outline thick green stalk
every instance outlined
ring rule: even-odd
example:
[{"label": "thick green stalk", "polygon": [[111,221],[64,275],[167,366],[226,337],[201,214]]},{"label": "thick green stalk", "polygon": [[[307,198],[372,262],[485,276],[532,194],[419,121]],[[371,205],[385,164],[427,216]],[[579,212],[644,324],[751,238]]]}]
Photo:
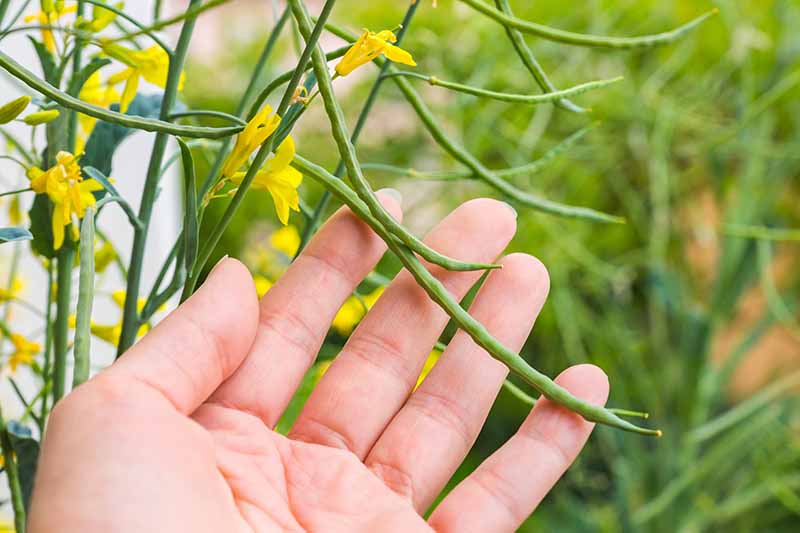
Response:
[{"label": "thick green stalk", "polygon": [[75,388],[87,380],[89,376],[91,335],[90,328],[94,290],[95,267],[94,262],[95,212],[90,207],[84,215],[81,225],[81,230],[79,250],[80,256],[80,268],[75,332],[73,352],[74,356],[74,363],[72,387]]},{"label": "thick green stalk", "polygon": [[566,97],[579,95],[592,90],[602,88],[622,80],[621,76],[612,79],[591,81],[565,89],[543,94],[531,95],[512,93],[497,92],[439,79],[437,77],[409,71],[397,71],[383,75],[384,78],[401,77],[420,79],[427,82],[428,84],[479,97],[492,99],[500,101],[530,105],[557,102]]},{"label": "thick green stalk", "polygon": [[[51,374],[52,362],[52,351],[54,331],[52,320],[52,310],[54,282],[53,268],[52,264],[47,264],[47,289],[45,319],[44,358],[43,371],[42,369],[43,388],[51,388],[52,378]],[[40,434],[44,434],[44,427],[49,409],[48,399],[50,394],[43,394],[41,397],[40,414],[38,419]]]},{"label": "thick green stalk", "polygon": [[[552,83],[549,79],[546,73],[536,59],[532,51],[525,41],[521,32],[505,25],[505,30],[521,61],[534,78],[542,91],[549,93],[557,91],[556,87]],[[556,101],[556,105],[568,111],[579,113],[585,113],[587,110],[575,104],[567,99],[561,99]],[[495,0],[495,4],[498,9],[509,16],[513,16],[508,0]]]},{"label": "thick green stalk", "polygon": [[64,396],[66,385],[66,367],[68,347],[69,320],[72,282],[71,276],[74,262],[74,250],[70,243],[65,242],[58,254],[57,263],[57,281],[56,314],[53,332],[54,353],[53,370],[53,406]]},{"label": "thick green stalk", "polygon": [[89,104],[56,88],[38,77],[6,54],[0,50],[0,66],[12,75],[39,93],[51,99],[64,107],[104,121],[121,125],[129,128],[162,134],[167,134],[191,138],[201,138],[214,139],[232,136],[240,132],[243,126],[213,127],[207,127],[180,125],[171,123],[166,120],[167,115],[158,120],[131,115],[121,113]]},{"label": "thick green stalk", "polygon": [[[346,129],[344,117],[333,92],[331,76],[327,66],[325,55],[319,47],[315,47],[312,56],[312,62],[325,109],[330,117],[336,116],[336,120],[331,119],[334,138],[351,182],[358,195],[369,207],[374,216],[397,238],[425,259],[448,270],[457,271],[485,270],[499,267],[499,265],[463,262],[448,257],[430,248],[398,222],[385,210],[367,181],[357,161],[354,146]],[[309,33],[311,21],[301,0],[289,0],[290,5],[301,32],[305,37]]]},{"label": "thick green stalk", "polygon": [[517,18],[496,9],[481,0],[460,0],[464,3],[494,20],[507,28],[512,28],[524,33],[538,36],[545,39],[571,45],[620,49],[639,48],[649,47],[667,44],[676,40],[702,23],[711,16],[717,14],[719,10],[715,8],[679,27],[669,31],[661,33],[636,37],[612,37],[583,34],[558,29]]},{"label": "thick green stalk", "polygon": [[11,496],[11,502],[14,514],[15,533],[25,533],[26,527],[26,515],[19,475],[16,459],[10,434],[7,429],[1,407],[0,410],[0,445],[5,465],[5,471]]},{"label": "thick green stalk", "polygon": [[[165,133],[159,131],[154,142],[142,196],[138,218],[143,226],[135,229],[129,269],[121,335],[117,353],[117,358],[134,343],[140,324],[137,306],[139,295],[146,243],[157,192],[161,166],[169,136]],[[171,58],[160,112],[160,119],[166,121],[170,114],[177,97],[178,86],[196,19],[196,13],[192,16],[187,17],[180,34],[174,54]],[[199,0],[190,0],[190,10],[199,5]]]},{"label": "thick green stalk", "polygon": [[470,335],[475,342],[547,398],[579,414],[587,420],[645,435],[660,436],[661,431],[639,427],[621,418],[606,408],[590,404],[576,397],[528,364],[520,355],[508,349],[490,334],[482,324],[469,315],[449,293],[442,283],[429,272],[408,248],[397,243],[393,236],[372,214],[364,202],[344,183],[321,167],[297,155],[292,164],[305,175],[316,180],[329,190],[372,228],[387,244],[389,248],[398,258],[419,284],[434,301],[441,306],[460,328]]},{"label": "thick green stalk", "polygon": [[[77,136],[78,120],[78,114],[75,110],[70,110],[67,125],[67,144],[68,148],[71,152],[75,152]],[[82,54],[85,43],[84,37],[76,34],[73,52],[72,70],[73,76],[77,76],[81,69],[82,58]],[[76,17],[83,17],[84,13],[84,0],[78,0],[76,6]],[[72,97],[77,97],[81,87],[74,87],[74,94],[68,92]]]},{"label": "thick green stalk", "polygon": [[[195,268],[184,286],[182,297],[184,299],[193,292],[200,274],[225,230],[226,230],[253,181],[259,169],[273,149],[275,138],[274,133],[264,142],[254,158],[235,194],[219,221],[206,241],[198,256]],[[335,4],[335,0],[327,0],[323,7],[319,16],[319,20],[309,35],[306,47],[303,51],[278,107],[276,111],[277,115],[282,117],[291,104],[291,100],[300,82],[305,70],[324,28],[326,22]]]}]

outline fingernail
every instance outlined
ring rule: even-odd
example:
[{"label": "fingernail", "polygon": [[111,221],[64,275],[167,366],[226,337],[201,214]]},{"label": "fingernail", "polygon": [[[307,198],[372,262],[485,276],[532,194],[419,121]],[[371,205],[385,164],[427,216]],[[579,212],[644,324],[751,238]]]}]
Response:
[{"label": "fingernail", "polygon": [[513,206],[506,202],[503,202],[506,207],[511,211],[515,218],[515,219],[518,218],[518,214],[516,210]]},{"label": "fingernail", "polygon": [[381,193],[391,197],[399,204],[402,204],[402,194],[399,190],[392,188],[383,188],[378,191],[378,193]]}]

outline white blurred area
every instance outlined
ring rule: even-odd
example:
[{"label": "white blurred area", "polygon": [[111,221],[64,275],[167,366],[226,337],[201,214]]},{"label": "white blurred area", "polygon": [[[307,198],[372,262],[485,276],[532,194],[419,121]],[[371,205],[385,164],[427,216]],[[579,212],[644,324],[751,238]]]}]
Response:
[{"label": "white blurred area", "polygon": [[[182,195],[178,166],[173,166],[162,180],[160,194],[155,208],[145,256],[142,294],[146,296],[180,229],[180,210]],[[137,132],[122,143],[114,157],[112,176],[119,191],[137,211],[140,199],[154,134]],[[41,262],[33,256],[28,242],[0,244],[0,286],[6,287],[16,245],[19,249],[18,275],[24,283],[23,300],[42,310],[46,301],[47,276]],[[115,324],[121,319],[121,311],[110,297],[111,292],[125,288],[125,281],[115,266],[111,265],[96,281],[93,320],[100,324]],[[129,257],[133,233],[127,220],[118,206],[113,204],[104,208],[98,220],[98,227],[111,237],[124,261]],[[43,318],[24,306],[12,303],[7,322],[12,330],[43,344]],[[16,33],[0,42],[3,51],[31,70],[39,74],[41,70],[33,48],[24,33]],[[28,181],[20,167],[9,161],[0,159],[0,190],[5,191],[28,187]],[[6,419],[17,419],[25,409],[11,388],[6,378],[0,381],[0,399]],[[5,102],[24,94],[34,93],[0,69],[0,102]],[[92,338],[92,373],[113,361],[114,348],[100,339]],[[34,396],[39,386],[30,368],[20,367],[14,376],[28,400]],[[140,20],[150,22],[154,1],[126,1],[126,11]],[[2,126],[22,141],[29,142],[30,128],[21,122]],[[9,226],[8,215],[9,197],[0,198],[0,226]],[[27,211],[33,199],[33,193],[22,194],[23,227],[28,225]],[[1,352],[4,372],[8,372],[6,363],[13,347],[6,341]],[[38,127],[36,144],[39,151],[44,147],[44,127]],[[161,89],[141,83],[138,92],[147,94]],[[12,1],[7,19],[23,4],[19,1]],[[38,11],[38,1],[30,2],[26,13]],[[105,75],[120,70],[112,65],[104,68]],[[168,148],[165,160],[178,148],[173,144]],[[0,154],[10,153],[3,141],[0,145]],[[167,41],[174,41],[174,32],[166,33]],[[0,489],[0,500],[4,499],[5,481]],[[73,272],[74,286],[77,282],[78,269]],[[97,52],[88,47],[87,55]],[[70,359],[68,372],[72,373]],[[69,373],[67,383],[72,381]]]}]

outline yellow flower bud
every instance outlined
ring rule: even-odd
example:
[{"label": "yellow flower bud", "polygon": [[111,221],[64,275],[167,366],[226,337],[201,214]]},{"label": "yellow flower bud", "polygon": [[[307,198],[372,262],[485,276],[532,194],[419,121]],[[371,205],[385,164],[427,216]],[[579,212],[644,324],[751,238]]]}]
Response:
[{"label": "yellow flower bud", "polygon": [[51,122],[56,119],[60,116],[60,112],[54,108],[53,110],[49,110],[39,111],[26,116],[23,120],[25,123],[31,126],[34,126]]},{"label": "yellow flower bud", "polygon": [[16,118],[23,112],[30,102],[30,96],[25,95],[7,103],[0,108],[0,124],[5,124],[10,122]]}]

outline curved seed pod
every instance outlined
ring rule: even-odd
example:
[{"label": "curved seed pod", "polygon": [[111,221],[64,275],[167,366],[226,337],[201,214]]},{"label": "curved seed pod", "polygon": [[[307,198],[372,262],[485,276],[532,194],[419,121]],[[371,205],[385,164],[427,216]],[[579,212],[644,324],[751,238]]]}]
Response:
[{"label": "curved seed pod", "polygon": [[524,33],[535,35],[548,40],[579,46],[624,49],[649,47],[667,44],[676,40],[719,12],[717,7],[672,30],[656,34],[634,37],[614,37],[590,35],[561,30],[514,17],[494,8],[480,0],[460,0],[464,3],[508,28],[512,28]]},{"label": "curved seed pod", "polygon": [[31,98],[27,95],[15,99],[3,105],[0,109],[0,124],[6,124],[17,118],[26,108],[30,102]]},{"label": "curved seed pod", "polygon": [[397,71],[386,74],[383,78],[400,77],[413,78],[427,81],[430,85],[442,87],[455,91],[479,97],[492,99],[507,102],[534,105],[559,101],[567,97],[574,96],[596,89],[602,88],[622,80],[622,75],[611,79],[591,81],[565,89],[542,94],[530,95],[498,92],[439,79],[437,77],[414,72]]},{"label": "curved seed pod", "polygon": [[89,104],[58,89],[41,79],[0,50],[0,66],[12,75],[36,91],[65,107],[92,117],[131,128],[146,131],[163,133],[190,138],[203,138],[214,139],[228,137],[239,133],[243,128],[242,126],[216,127],[200,127],[174,124],[166,121],[146,118],[120,113]]},{"label": "curved seed pod", "polygon": [[409,249],[398,244],[390,232],[373,216],[364,202],[345,184],[330,174],[325,169],[297,155],[292,164],[306,175],[317,181],[348,206],[380,236],[430,297],[445,310],[455,323],[492,356],[507,366],[512,371],[547,398],[581,415],[586,420],[649,436],[661,436],[661,431],[638,426],[623,419],[610,409],[590,404],[576,397],[528,364],[520,355],[510,350],[491,335],[481,323],[476,320],[454,300],[443,285],[430,273],[424,267]]},{"label": "curved seed pod", "polygon": [[80,266],[74,349],[73,389],[88,380],[90,367],[90,346],[91,340],[90,327],[91,315],[94,293],[94,278],[95,274],[94,253],[95,229],[95,212],[93,208],[89,208],[84,215],[81,225],[81,231],[79,248],[80,260]]}]

